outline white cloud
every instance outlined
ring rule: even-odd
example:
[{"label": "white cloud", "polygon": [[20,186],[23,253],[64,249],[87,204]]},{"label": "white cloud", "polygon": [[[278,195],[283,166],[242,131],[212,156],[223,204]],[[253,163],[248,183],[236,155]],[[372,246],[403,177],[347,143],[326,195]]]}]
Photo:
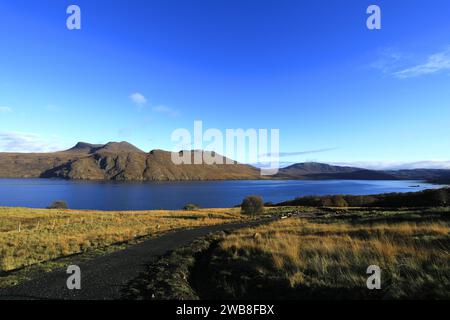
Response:
[{"label": "white cloud", "polygon": [[432,54],[424,58],[422,62],[416,62],[418,61],[417,57],[405,54],[393,48],[386,48],[379,51],[379,59],[371,64],[371,67],[379,70],[384,73],[400,79],[404,79],[439,73],[445,71],[450,71],[450,46],[448,48],[440,52]]},{"label": "white cloud", "polygon": [[181,115],[181,113],[177,110],[161,105],[156,107],[155,108],[154,106],[153,111],[160,113],[166,114],[173,117],[177,117]]},{"label": "white cloud", "polygon": [[12,112],[12,109],[8,107],[0,106],[0,113],[8,113]]},{"label": "white cloud", "polygon": [[403,79],[416,77],[424,75],[432,74],[444,71],[450,71],[450,47],[448,49],[442,52],[437,53],[430,55],[424,63],[413,66],[393,73],[393,75],[399,78]]},{"label": "white cloud", "polygon": [[431,160],[427,161],[407,162],[376,161],[372,161],[350,162],[344,162],[330,163],[334,165],[355,167],[368,169],[375,170],[398,170],[421,169],[450,169],[450,161],[438,161]]},{"label": "white cloud", "polygon": [[402,65],[408,62],[411,57],[407,56],[403,53],[394,48],[384,48],[379,50],[378,51],[378,59],[371,64],[370,67],[379,70],[384,73],[389,74],[402,67]]},{"label": "white cloud", "polygon": [[[158,113],[165,114],[172,117],[179,117],[181,114],[179,110],[173,109],[164,105],[160,105],[152,108],[153,111]],[[143,107],[148,102],[146,98],[143,94],[137,92],[130,95],[130,97],[131,101],[139,107]]]},{"label": "white cloud", "polygon": [[147,102],[147,100],[143,94],[137,92],[130,95],[130,97],[131,101],[135,104],[139,106],[142,106],[146,104]]},{"label": "white cloud", "polygon": [[268,153],[259,155],[259,157],[264,158],[278,158],[296,156],[306,155],[310,154],[326,152],[331,151],[338,149],[339,148],[327,148],[323,149],[320,149],[303,151],[289,152],[281,152],[277,154]]},{"label": "white cloud", "polygon": [[44,138],[39,135],[32,133],[18,132],[10,131],[8,132],[0,132],[0,152],[50,152],[57,151],[62,149],[57,142],[52,139],[48,139]]}]

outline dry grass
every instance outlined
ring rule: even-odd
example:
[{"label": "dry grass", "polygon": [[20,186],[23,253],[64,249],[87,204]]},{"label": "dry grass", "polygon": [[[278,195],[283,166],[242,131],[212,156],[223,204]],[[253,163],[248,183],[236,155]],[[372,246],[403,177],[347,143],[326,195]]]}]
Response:
[{"label": "dry grass", "polygon": [[204,209],[193,211],[152,211],[116,212],[33,209],[19,208],[0,208],[0,271],[8,271],[41,262],[121,242],[129,241],[144,236],[161,234],[170,230],[226,223],[241,218],[237,209]]},{"label": "dry grass", "polygon": [[366,288],[366,270],[369,265],[381,266],[383,290],[377,293],[377,298],[443,298],[450,298],[450,254],[449,250],[450,232],[450,221],[360,223],[330,220],[326,223],[303,219],[288,219],[251,229],[244,229],[226,237],[217,248],[212,266],[213,278],[220,279],[216,285],[223,290],[228,291],[228,297],[250,297],[260,294],[251,287],[260,286],[269,278],[280,285],[286,291],[292,291],[285,297],[294,298],[322,296],[331,298],[340,296],[371,297]]}]

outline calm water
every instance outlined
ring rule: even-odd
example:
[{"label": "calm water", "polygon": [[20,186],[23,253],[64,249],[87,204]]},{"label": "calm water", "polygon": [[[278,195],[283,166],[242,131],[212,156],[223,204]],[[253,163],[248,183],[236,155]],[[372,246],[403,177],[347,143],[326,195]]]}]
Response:
[{"label": "calm water", "polygon": [[[279,202],[292,199],[299,196],[314,195],[348,194],[359,195],[374,194],[390,192],[408,192],[440,187],[418,181],[353,181],[343,180],[321,181],[232,181],[210,182],[175,182],[141,183],[93,182],[39,179],[0,179],[0,206],[18,206],[42,208],[48,206],[53,200],[65,200],[70,208],[77,209],[119,210],[168,209],[178,209],[189,203],[194,203],[204,207],[229,207],[240,203],[246,195],[261,195],[265,201]],[[410,188],[414,185],[420,185],[420,188]]]},{"label": "calm water", "polygon": [[[71,209],[125,210],[162,209],[179,209],[188,203],[195,203],[205,208],[212,207],[229,207],[240,203],[246,195],[261,195],[265,201],[279,202],[307,195],[321,195],[344,194],[363,195],[390,192],[409,192],[440,187],[419,181],[353,181],[347,180],[313,181],[230,181],[195,182],[125,183],[113,182],[91,182],[41,179],[0,179],[0,206],[16,206],[42,208],[47,207],[53,200],[65,200]],[[410,188],[418,184],[421,188]]]}]

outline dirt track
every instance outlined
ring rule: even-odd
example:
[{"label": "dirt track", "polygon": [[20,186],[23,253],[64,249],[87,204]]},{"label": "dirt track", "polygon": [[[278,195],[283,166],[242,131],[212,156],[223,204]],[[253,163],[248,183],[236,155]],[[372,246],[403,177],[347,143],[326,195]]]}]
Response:
[{"label": "dirt track", "polygon": [[187,245],[195,239],[213,232],[224,230],[234,230],[267,222],[269,221],[259,221],[245,222],[214,226],[202,227],[188,230],[174,231],[130,247],[126,249],[93,259],[78,265],[81,269],[81,290],[68,290],[66,284],[68,276],[65,270],[57,270],[14,287],[0,290],[0,300],[7,299],[59,299],[101,300],[120,299],[120,289],[129,281],[138,276],[140,272],[144,270],[144,266],[149,263],[156,257],[162,255],[171,250]]}]

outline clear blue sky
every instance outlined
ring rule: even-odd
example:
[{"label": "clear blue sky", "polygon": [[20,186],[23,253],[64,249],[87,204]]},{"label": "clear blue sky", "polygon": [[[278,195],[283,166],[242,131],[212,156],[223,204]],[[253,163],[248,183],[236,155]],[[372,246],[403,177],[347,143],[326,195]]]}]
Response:
[{"label": "clear blue sky", "polygon": [[[155,148],[172,149],[171,132],[178,128],[192,128],[194,120],[203,120],[204,126],[218,128],[280,128],[282,153],[327,149],[331,150],[288,157],[282,161],[365,162],[411,162],[450,159],[450,2],[441,0],[309,0],[121,0],[23,1],[0,1],[0,151],[45,150],[68,147],[79,141],[98,143],[126,140],[147,151]],[[80,5],[82,12],[82,30],[69,31],[66,27],[66,8],[71,4]],[[366,9],[371,4],[380,5],[382,12],[382,30],[371,31],[366,28]],[[133,102],[130,95],[140,93]]]}]

